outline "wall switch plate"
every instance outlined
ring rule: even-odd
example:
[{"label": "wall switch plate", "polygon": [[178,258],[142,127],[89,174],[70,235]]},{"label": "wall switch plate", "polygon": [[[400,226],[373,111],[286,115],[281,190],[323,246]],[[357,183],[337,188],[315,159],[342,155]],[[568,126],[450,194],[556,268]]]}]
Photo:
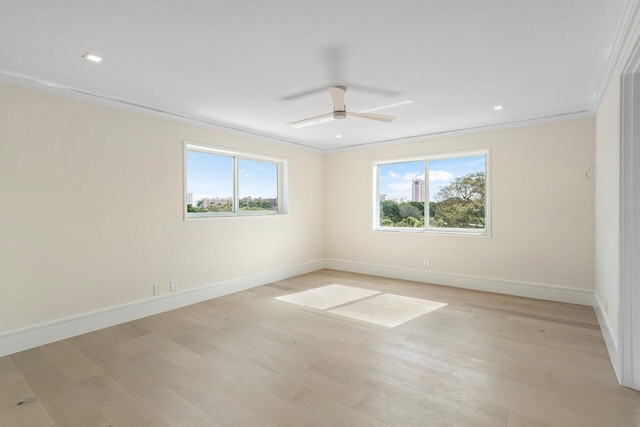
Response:
[{"label": "wall switch plate", "polygon": [[157,283],[153,285],[153,292],[154,296],[160,295],[162,291],[162,285],[159,283]]},{"label": "wall switch plate", "polygon": [[430,262],[428,258],[427,258],[425,259],[424,259],[423,263],[423,267],[425,268],[429,268],[430,264]]},{"label": "wall switch plate", "polygon": [[170,292],[175,292],[177,289],[177,282],[175,281],[170,281]]}]

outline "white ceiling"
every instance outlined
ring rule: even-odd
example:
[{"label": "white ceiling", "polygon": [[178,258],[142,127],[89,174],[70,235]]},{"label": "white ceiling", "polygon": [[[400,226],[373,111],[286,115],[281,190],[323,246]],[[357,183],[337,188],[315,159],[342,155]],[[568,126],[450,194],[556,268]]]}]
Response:
[{"label": "white ceiling", "polygon": [[[0,77],[5,81],[37,81],[98,95],[181,116],[325,150],[557,116],[592,112],[597,95],[602,86],[628,0],[313,0],[226,1],[186,0],[56,0],[0,0]],[[345,84],[347,110],[360,111],[411,99],[412,103],[375,112],[399,116],[391,125],[354,118],[298,129],[286,123],[332,111],[328,86]],[[88,50],[105,58],[99,65],[80,57]],[[505,105],[502,111],[493,111],[493,105]]]}]

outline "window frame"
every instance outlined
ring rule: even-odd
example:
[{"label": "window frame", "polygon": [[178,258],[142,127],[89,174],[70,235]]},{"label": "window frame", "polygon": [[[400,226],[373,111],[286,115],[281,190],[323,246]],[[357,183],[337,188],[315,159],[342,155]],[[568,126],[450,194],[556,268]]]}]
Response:
[{"label": "window frame", "polygon": [[[287,159],[247,152],[231,150],[188,141],[183,141],[183,215],[185,221],[199,220],[217,218],[275,217],[288,215],[287,176]],[[188,212],[188,172],[187,151],[195,151],[222,156],[232,157],[233,161],[232,171],[233,175],[233,203],[232,212]],[[273,164],[277,166],[277,196],[278,210],[250,210],[244,211],[239,209],[239,171],[238,164],[240,159]]]},{"label": "window frame", "polygon": [[[491,187],[490,170],[491,148],[479,148],[475,149],[428,154],[417,156],[393,158],[387,158],[373,161],[373,187],[373,231],[409,233],[461,236],[480,237],[491,238]],[[472,229],[433,227],[429,224],[428,216],[430,195],[429,176],[429,161],[478,156],[485,155],[485,227],[481,229]],[[380,193],[379,166],[398,163],[412,162],[414,161],[423,161],[425,165],[425,226],[421,228],[409,227],[387,227],[380,225]]]}]

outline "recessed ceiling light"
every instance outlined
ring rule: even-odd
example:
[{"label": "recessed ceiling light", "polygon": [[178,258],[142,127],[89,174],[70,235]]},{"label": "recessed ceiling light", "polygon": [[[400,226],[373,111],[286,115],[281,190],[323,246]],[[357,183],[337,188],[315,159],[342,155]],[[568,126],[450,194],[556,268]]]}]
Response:
[{"label": "recessed ceiling light", "polygon": [[82,57],[90,61],[98,63],[102,61],[102,58],[90,52],[86,52]]},{"label": "recessed ceiling light", "polygon": [[504,107],[501,105],[497,105],[492,108],[496,111],[502,110]]},{"label": "recessed ceiling light", "polygon": [[340,134],[336,134],[335,137],[337,138],[341,138],[344,136]]}]

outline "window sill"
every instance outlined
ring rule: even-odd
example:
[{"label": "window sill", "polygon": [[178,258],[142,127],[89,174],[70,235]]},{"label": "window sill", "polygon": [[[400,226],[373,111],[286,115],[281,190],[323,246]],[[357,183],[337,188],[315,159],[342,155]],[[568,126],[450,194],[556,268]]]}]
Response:
[{"label": "window sill", "polygon": [[245,218],[254,218],[277,217],[285,217],[289,215],[287,213],[273,212],[265,212],[263,213],[217,213],[192,216],[188,215],[184,216],[185,221],[197,221],[215,219]]},{"label": "window sill", "polygon": [[463,231],[452,229],[438,230],[417,228],[389,227],[374,227],[373,232],[394,233],[420,234],[427,235],[436,235],[460,237],[489,238],[491,237],[489,230],[467,231]]}]

